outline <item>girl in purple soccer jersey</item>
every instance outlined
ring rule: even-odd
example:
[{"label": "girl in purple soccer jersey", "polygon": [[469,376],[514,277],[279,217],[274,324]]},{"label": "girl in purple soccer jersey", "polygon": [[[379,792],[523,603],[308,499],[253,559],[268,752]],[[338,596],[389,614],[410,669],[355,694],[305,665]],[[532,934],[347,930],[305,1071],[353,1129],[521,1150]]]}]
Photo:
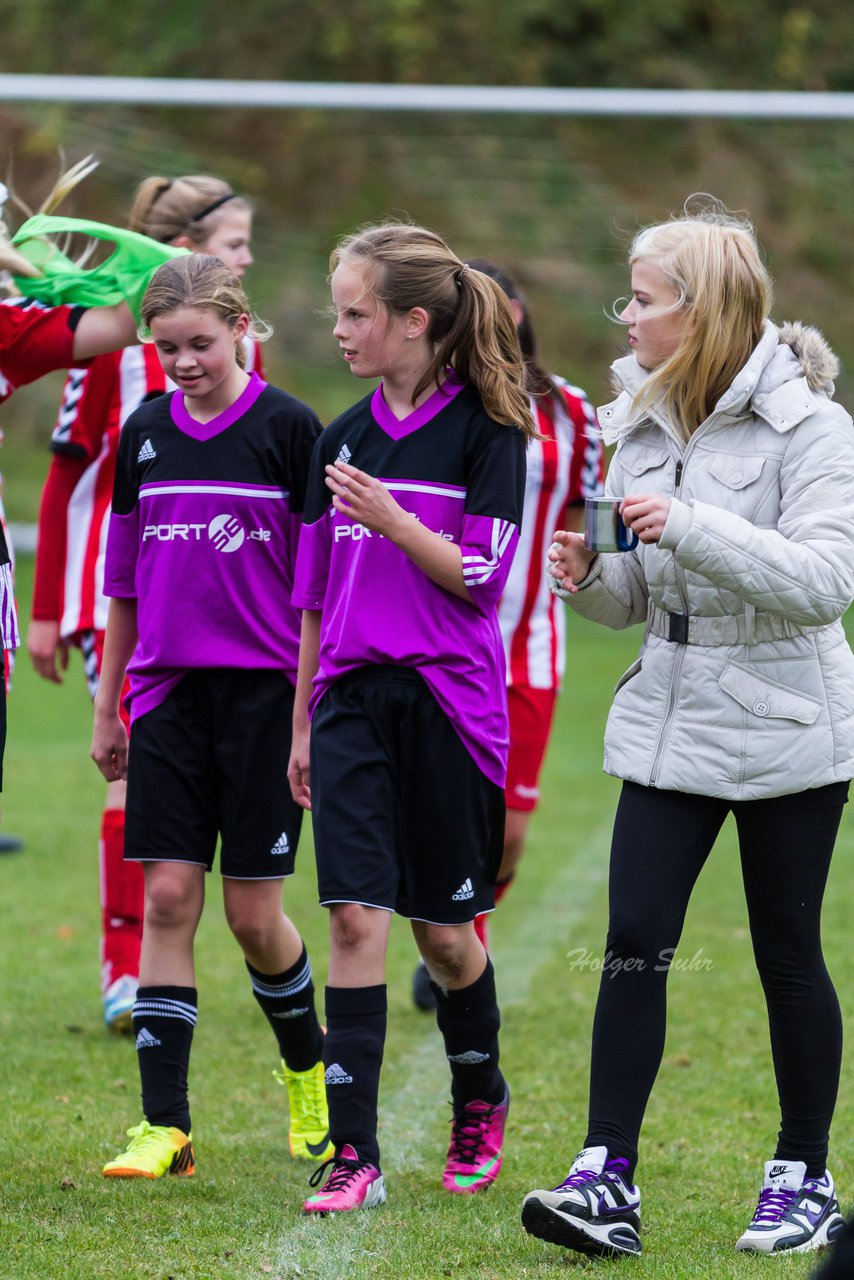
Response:
[{"label": "girl in purple soccer jersey", "polygon": [[508,730],[504,658],[496,611],[517,542],[524,494],[526,438],[534,434],[512,311],[498,284],[461,262],[438,235],[415,226],[387,223],[343,240],[331,257],[336,339],[355,376],[382,380],[375,390],[331,424],[315,445],[300,541],[293,602],[304,610],[290,777],[294,797],[313,813],[320,902],[330,910],[331,946],[324,1055],[334,1156],[311,1180],[325,1185],[304,1204],[310,1214],[374,1207],[386,1199],[377,1138],[378,1085],[386,1028],[385,956],[392,912],[407,917],[434,984],[439,1024],[451,1070],[453,1119],[443,1185],[451,1193],[474,1193],[498,1177],[509,1096],[498,1062],[499,1017],[492,966],[474,931],[474,918],[493,907],[493,889],[502,851]]},{"label": "girl in purple soccer jersey", "polygon": [[[154,1177],[195,1172],[186,1078],[197,1008],[193,946],[218,835],[226,918],[245,956],[253,993],[277,1037],[289,1099],[291,1155],[318,1160],[330,1153],[321,1046],[309,961],[300,935],[282,910],[282,877],[292,874],[302,814],[283,784],[289,756],[300,619],[290,602],[296,546],[311,453],[321,427],[310,408],[243,369],[244,339],[252,330],[248,304],[239,281],[216,257],[197,254],[177,258],[155,273],[141,309],[165,373],[179,388],[142,404],[121,429],[108,538],[104,593],[111,597],[100,685],[96,696],[92,754],[108,782],[127,777],[125,857],[143,864],[146,886],[139,986],[133,1010],[145,1119],[129,1131],[130,1146],[103,1169],[105,1177]],[[131,748],[118,708],[126,668],[130,679]]]}]

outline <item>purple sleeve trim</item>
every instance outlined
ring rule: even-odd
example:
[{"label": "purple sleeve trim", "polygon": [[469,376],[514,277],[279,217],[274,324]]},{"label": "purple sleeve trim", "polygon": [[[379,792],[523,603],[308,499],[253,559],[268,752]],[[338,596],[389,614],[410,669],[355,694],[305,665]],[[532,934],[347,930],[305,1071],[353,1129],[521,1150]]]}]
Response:
[{"label": "purple sleeve trim", "polygon": [[139,524],[138,507],[128,514],[123,516],[112,511],[109,522],[104,577],[104,594],[111,597],[136,598],[136,572],[139,543]]}]

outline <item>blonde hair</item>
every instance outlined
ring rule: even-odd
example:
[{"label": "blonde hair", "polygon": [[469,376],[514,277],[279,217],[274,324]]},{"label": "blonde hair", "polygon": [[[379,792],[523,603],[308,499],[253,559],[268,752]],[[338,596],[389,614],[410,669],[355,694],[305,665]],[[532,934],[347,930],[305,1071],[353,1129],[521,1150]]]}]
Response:
[{"label": "blonde hair", "polygon": [[[7,199],[18,206],[29,218],[33,211],[16,195],[11,185],[4,189],[4,197],[0,205],[0,270],[19,277],[40,278],[42,273],[12,246],[9,230],[3,217],[3,206]],[[95,170],[99,162],[89,155],[59,174],[53,186],[37,210],[38,215],[53,213],[74,188]],[[94,245],[78,259],[78,265],[82,265]],[[64,251],[66,244],[64,240],[59,247]]]},{"label": "blonde hair", "polygon": [[[193,307],[212,311],[230,328],[234,328],[240,315],[250,315],[249,337],[261,342],[270,335],[271,329],[252,317],[246,295],[238,278],[215,255],[185,254],[167,261],[154,273],[143,298],[141,309],[142,325],[141,338],[150,338],[152,320],[183,307]],[[246,357],[242,343],[237,346],[236,355],[239,366],[245,369]]]},{"label": "blonde hair", "polygon": [[251,212],[251,206],[247,200],[235,194],[224,180],[205,175],[188,175],[171,180],[164,177],[149,177],[140,184],[134,196],[128,222],[129,229],[146,235],[162,243],[170,243],[181,236],[186,236],[194,248],[206,243],[227,211]]},{"label": "blonde hair", "polygon": [[413,392],[413,403],[431,384],[438,387],[448,367],[452,367],[458,377],[476,388],[490,417],[498,423],[519,427],[528,439],[537,435],[525,390],[525,370],[512,310],[499,284],[461,261],[438,234],[419,226],[394,222],[369,226],[343,239],[330,255],[330,271],[345,263],[362,268],[368,292],[388,312],[401,315],[418,306],[429,314],[428,339],[434,347],[434,358]]},{"label": "blonde hair", "polygon": [[628,263],[650,262],[661,270],[677,297],[672,310],[685,312],[685,323],[675,352],[646,379],[636,399],[636,408],[642,409],[661,399],[675,428],[685,440],[708,417],[760,340],[772,304],[773,286],[750,222],[728,211],[715,197],[703,196],[688,199],[681,215],[641,230],[632,243]]}]

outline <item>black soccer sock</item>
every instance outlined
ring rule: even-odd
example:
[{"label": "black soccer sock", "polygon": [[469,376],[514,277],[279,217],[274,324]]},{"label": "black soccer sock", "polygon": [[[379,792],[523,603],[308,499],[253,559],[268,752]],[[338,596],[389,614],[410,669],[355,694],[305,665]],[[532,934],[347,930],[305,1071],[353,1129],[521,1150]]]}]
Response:
[{"label": "black soccer sock", "polygon": [[188,1096],[188,1069],[193,1032],[197,1019],[197,988],[170,986],[148,986],[138,988],[132,1018],[138,1058],[142,1091],[142,1105],[145,1118],[153,1125],[176,1127],[186,1134],[190,1134],[191,1124]]},{"label": "black soccer sock", "polygon": [[377,1134],[377,1110],[380,1070],[382,1064],[387,1018],[387,987],[382,985],[357,988],[326,987],[325,998],[327,1029],[323,1050],[331,1138],[338,1154],[346,1143],[353,1146],[361,1157],[379,1166],[380,1155]]},{"label": "black soccer sock", "polygon": [[452,1075],[452,1100],[456,1109],[476,1099],[495,1105],[503,1100],[506,1086],[498,1066],[499,1058],[498,1036],[500,1017],[496,996],[494,970],[488,957],[486,969],[474,983],[463,989],[447,991],[431,982],[437,998],[437,1022],[443,1037]]},{"label": "black soccer sock", "polygon": [[291,1071],[306,1071],[320,1061],[322,1055],[323,1035],[316,1013],[311,969],[305,946],[297,962],[285,972],[277,975],[264,975],[246,962],[255,998],[269,1021],[277,1040],[281,1057]]}]

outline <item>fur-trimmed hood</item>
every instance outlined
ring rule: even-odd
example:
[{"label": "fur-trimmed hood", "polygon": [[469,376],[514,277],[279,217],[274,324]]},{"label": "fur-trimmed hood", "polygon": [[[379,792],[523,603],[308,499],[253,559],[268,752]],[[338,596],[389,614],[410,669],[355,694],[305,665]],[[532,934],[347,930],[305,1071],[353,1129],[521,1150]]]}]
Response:
[{"label": "fur-trimmed hood", "polygon": [[[779,430],[787,430],[818,408],[820,401],[834,396],[834,379],[839,371],[839,362],[820,330],[800,322],[787,322],[778,327],[769,320],[756,347],[716,406],[713,414],[718,420],[737,419],[750,411],[761,415]],[[649,416],[661,422],[662,415],[656,405],[638,414],[635,408],[635,399],[649,375],[633,354],[612,364],[613,385],[620,393],[614,401],[597,411],[604,442],[610,444],[637,427]]]},{"label": "fur-trimmed hood", "polygon": [[840,369],[839,360],[820,331],[813,326],[796,321],[782,323],[778,328],[780,343],[789,346],[802,367],[809,386],[814,391],[822,391],[832,395],[834,380],[838,377]]}]

